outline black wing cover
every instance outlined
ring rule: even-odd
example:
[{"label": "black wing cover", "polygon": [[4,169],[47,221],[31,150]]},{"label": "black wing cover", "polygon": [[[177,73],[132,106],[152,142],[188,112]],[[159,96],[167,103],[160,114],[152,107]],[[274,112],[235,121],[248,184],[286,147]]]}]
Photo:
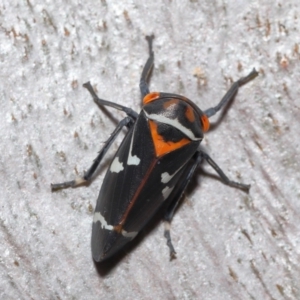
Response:
[{"label": "black wing cover", "polygon": [[[194,141],[182,147],[159,158],[156,157],[153,143],[147,119],[145,115],[142,111],[132,129],[128,132],[115,155],[123,166],[123,170],[116,172],[112,172],[110,167],[105,176],[96,205],[95,213],[100,212],[108,225],[117,226],[122,224],[122,229],[128,233],[139,232],[152,217],[157,210],[168,198],[168,196],[172,191],[179,181],[187,163],[196,151],[199,145],[200,141]],[[98,221],[93,223],[92,240],[92,248],[93,256],[96,261],[100,261],[110,256],[116,252],[133,238],[127,237],[121,233],[111,229],[108,230]],[[135,156],[140,159],[139,164],[128,164],[128,155]]]}]

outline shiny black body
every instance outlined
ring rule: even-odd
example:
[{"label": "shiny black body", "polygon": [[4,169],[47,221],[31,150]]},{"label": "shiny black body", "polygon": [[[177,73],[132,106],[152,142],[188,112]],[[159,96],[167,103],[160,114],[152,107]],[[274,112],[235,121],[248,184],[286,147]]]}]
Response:
[{"label": "shiny black body", "polygon": [[254,70],[246,76],[233,83],[229,90],[216,107],[212,107],[202,112],[193,101],[179,95],[154,92],[150,93],[147,81],[148,76],[153,66],[154,54],[152,47],[153,36],[147,38],[149,46],[149,57],[144,67],[140,82],[140,88],[143,98],[143,108],[139,115],[130,108],[99,98],[89,82],[83,85],[88,90],[96,103],[100,106],[108,106],[123,111],[127,116],[121,120],[100,151],[89,170],[83,176],[71,181],[51,185],[53,190],[76,186],[90,182],[95,176],[104,156],[123,127],[127,127],[128,131],[117,151],[104,178],[95,209],[92,234],[92,253],[95,261],[100,262],[110,257],[122,249],[124,245],[134,238],[165,202],[167,206],[164,218],[165,224],[165,235],[172,259],[175,255],[175,250],[171,242],[170,229],[170,223],[183,193],[202,160],[206,161],[219,175],[221,179],[225,184],[248,191],[251,186],[230,180],[208,154],[199,149],[199,145],[203,137],[203,132],[207,131],[209,127],[208,119],[233,99],[240,86],[255,78],[259,74]]}]

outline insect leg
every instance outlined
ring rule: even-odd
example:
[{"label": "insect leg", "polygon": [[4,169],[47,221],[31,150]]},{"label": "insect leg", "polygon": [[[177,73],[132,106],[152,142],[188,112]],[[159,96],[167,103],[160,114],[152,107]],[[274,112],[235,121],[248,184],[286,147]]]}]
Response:
[{"label": "insect leg", "polygon": [[122,111],[126,113],[127,115],[135,120],[137,119],[138,115],[138,113],[137,113],[131,109],[131,108],[120,105],[116,103],[101,99],[97,96],[90,82],[86,82],[88,83],[83,84],[83,88],[84,86],[90,93],[95,103],[101,106],[109,106]]},{"label": "insect leg", "polygon": [[169,197],[173,199],[172,200],[167,208],[165,215],[164,214],[165,228],[164,235],[167,240],[167,244],[170,250],[170,255],[171,259],[175,257],[176,253],[173,245],[171,240],[170,229],[171,226],[170,223],[179,204],[181,199],[182,195],[190,181],[195,171],[199,165],[202,161],[204,159],[212,166],[219,175],[224,183],[230,186],[242,189],[248,191],[251,185],[248,185],[229,180],[229,179],[224,173],[218,165],[213,161],[209,155],[202,151],[198,150],[191,160],[188,164],[189,164],[185,169],[182,175],[181,175],[184,180],[175,188]]},{"label": "insect leg", "polygon": [[84,176],[71,181],[60,183],[55,184],[51,184],[51,187],[52,191],[55,190],[71,187],[75,187],[84,183],[89,183],[95,174],[99,166],[102,159],[117,136],[123,127],[126,126],[129,128],[133,127],[134,122],[131,117],[127,117],[122,120],[119,123],[108,139],[105,143],[103,148],[100,151],[98,155],[89,169],[84,175]]},{"label": "insect leg", "polygon": [[209,164],[218,174],[223,182],[224,183],[227,185],[241,189],[248,191],[250,189],[250,185],[244,184],[230,180],[221,169],[212,159],[207,153],[200,151],[199,151],[201,154],[203,159],[205,159]]},{"label": "insect leg", "polygon": [[146,40],[148,41],[149,51],[149,57],[143,69],[141,77],[139,87],[140,85],[140,90],[143,97],[150,93],[147,81],[147,79],[152,69],[154,62],[154,53],[152,48],[153,38],[154,40],[154,35],[150,35],[152,36],[146,36]]},{"label": "insect leg", "polygon": [[176,210],[180,202],[181,198],[195,171],[198,166],[202,160],[202,155],[200,152],[196,152],[196,153],[190,161],[181,176],[183,180],[173,191],[170,196],[172,200],[167,208],[166,212],[164,216],[165,228],[164,235],[167,241],[167,244],[170,250],[170,258],[172,259],[176,257],[176,252],[172,243],[171,239],[170,230],[171,224],[170,224]]},{"label": "insect leg", "polygon": [[245,77],[241,78],[237,81],[233,83],[231,87],[227,92],[218,105],[214,107],[208,109],[204,111],[204,114],[208,117],[210,117],[217,113],[221,108],[233,99],[238,91],[239,87],[254,79],[254,78],[258,76],[258,72],[254,69]]}]

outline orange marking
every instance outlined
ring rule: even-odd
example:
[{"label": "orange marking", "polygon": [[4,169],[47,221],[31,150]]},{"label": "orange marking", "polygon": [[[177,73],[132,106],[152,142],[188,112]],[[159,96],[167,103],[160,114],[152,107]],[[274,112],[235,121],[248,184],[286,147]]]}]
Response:
[{"label": "orange marking", "polygon": [[159,98],[160,97],[160,93],[158,92],[154,92],[147,94],[143,99],[143,103],[144,105],[153,101]]},{"label": "orange marking", "polygon": [[195,116],[194,111],[192,107],[188,105],[186,109],[185,115],[186,117],[191,123],[195,121]]},{"label": "orange marking", "polygon": [[165,141],[164,140],[162,136],[158,134],[157,129],[157,125],[154,121],[150,120],[149,121],[150,129],[155,148],[156,156],[159,157],[164,155],[177,149],[178,149],[191,142],[188,138],[184,138],[177,142]]},{"label": "orange marking", "polygon": [[166,109],[173,105],[175,105],[180,101],[177,99],[172,99],[164,103],[163,107]]},{"label": "orange marking", "polygon": [[209,130],[210,125],[208,117],[206,115],[202,115],[201,117],[202,127],[203,131],[205,132]]},{"label": "orange marking", "polygon": [[158,157],[175,150],[191,142],[189,139],[185,138],[176,143],[172,142],[165,142],[162,136],[159,135],[157,131],[157,125],[153,120],[149,120],[150,129],[155,148],[157,158],[153,160],[147,171],[143,177],[140,184],[137,189],[130,203],[118,224],[114,226],[114,231],[115,231],[121,234],[125,223],[128,216],[131,210],[138,198],[147,181],[151,174],[159,159]]}]

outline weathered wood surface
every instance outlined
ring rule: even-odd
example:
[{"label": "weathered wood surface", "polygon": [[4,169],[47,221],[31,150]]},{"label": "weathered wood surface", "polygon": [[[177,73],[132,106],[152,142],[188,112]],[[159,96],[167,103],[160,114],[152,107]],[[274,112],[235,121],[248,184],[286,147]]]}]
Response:
[{"label": "weathered wood surface", "polygon": [[[1,68],[0,179],[2,184],[0,200],[0,299],[300,299],[299,283],[300,279],[300,180],[299,149],[300,123],[299,0],[277,1],[150,1],[146,4],[141,1],[98,1],[48,2],[28,0],[0,3],[0,58]],[[197,175],[173,221],[172,232],[178,258],[170,263],[161,224],[158,220],[144,231],[131,248],[114,262],[113,266],[96,267],[91,259],[90,244],[92,213],[108,161],[109,155],[99,176],[90,186],[51,193],[50,183],[72,178],[88,167],[122,115],[112,110],[100,111],[81,85],[90,79],[101,97],[140,109],[139,77],[148,53],[144,35],[155,33],[155,66],[151,81],[151,90],[179,93],[189,97],[204,109],[217,103],[232,82],[256,67],[261,76],[242,88],[220,123],[218,117],[212,118],[216,124],[206,136],[203,146],[233,180],[252,184],[249,194],[223,185],[206,164]]]}]

